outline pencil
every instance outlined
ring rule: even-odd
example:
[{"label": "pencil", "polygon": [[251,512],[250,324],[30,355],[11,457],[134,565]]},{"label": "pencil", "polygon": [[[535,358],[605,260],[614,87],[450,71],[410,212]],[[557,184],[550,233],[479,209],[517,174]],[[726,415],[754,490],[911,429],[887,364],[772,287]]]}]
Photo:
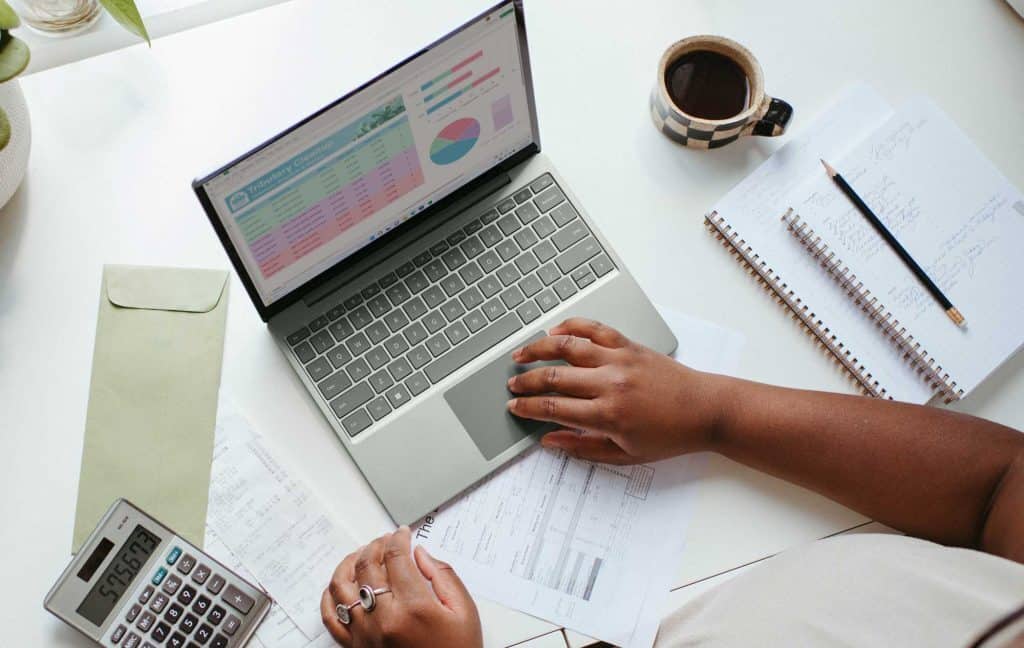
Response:
[{"label": "pencil", "polygon": [[829,176],[895,252],[943,308],[950,319],[958,326],[965,326],[965,320],[963,316],[906,250],[854,190],[837,171],[822,159],[821,162]]}]

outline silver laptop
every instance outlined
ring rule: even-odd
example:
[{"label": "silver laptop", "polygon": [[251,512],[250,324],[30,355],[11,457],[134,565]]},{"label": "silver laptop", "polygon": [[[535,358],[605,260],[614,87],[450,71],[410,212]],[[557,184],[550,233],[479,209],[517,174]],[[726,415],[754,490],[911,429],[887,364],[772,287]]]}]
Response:
[{"label": "silver laptop", "polygon": [[523,368],[512,364],[510,352],[571,315],[595,318],[664,353],[674,350],[676,340],[551,162],[541,154],[522,3],[502,2],[362,86],[223,167],[193,182],[193,187],[259,313],[333,429],[396,523],[411,523],[534,444],[551,427],[515,418],[506,411],[506,378]]}]

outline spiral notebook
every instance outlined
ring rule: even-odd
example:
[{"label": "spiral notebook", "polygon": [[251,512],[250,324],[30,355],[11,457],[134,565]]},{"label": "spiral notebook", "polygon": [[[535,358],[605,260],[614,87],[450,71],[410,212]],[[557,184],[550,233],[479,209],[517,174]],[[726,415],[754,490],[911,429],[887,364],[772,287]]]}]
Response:
[{"label": "spiral notebook", "polygon": [[[948,401],[965,397],[1024,343],[1024,301],[1019,281],[1024,275],[1024,197],[931,101],[921,98],[909,101],[895,111],[870,87],[861,84],[846,90],[831,107],[719,201],[706,216],[706,225],[868,395],[923,404],[935,397]],[[818,158],[824,158],[838,169],[967,318],[967,326],[958,329],[888,246],[824,173]]]}]

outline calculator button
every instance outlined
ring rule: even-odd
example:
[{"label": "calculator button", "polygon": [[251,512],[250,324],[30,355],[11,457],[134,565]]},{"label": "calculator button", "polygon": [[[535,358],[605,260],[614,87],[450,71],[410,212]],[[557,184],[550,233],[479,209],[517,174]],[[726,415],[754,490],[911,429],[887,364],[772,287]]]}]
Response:
[{"label": "calculator button", "polygon": [[193,605],[193,609],[200,617],[204,615],[209,608],[211,603],[210,599],[202,595],[199,595]]},{"label": "calculator button", "polygon": [[157,647],[153,644],[149,642],[144,642],[142,648],[155,648]]},{"label": "calculator button", "polygon": [[223,619],[227,611],[222,607],[218,605],[214,605],[211,609],[207,617],[207,621],[214,626],[217,626]]},{"label": "calculator button", "polygon": [[176,632],[172,635],[171,635],[167,642],[167,646],[170,648],[184,648],[186,640],[186,637],[179,632]]},{"label": "calculator button", "polygon": [[180,605],[173,602],[167,609],[165,615],[165,619],[169,621],[172,625],[176,624],[184,612],[184,608]]},{"label": "calculator button", "polygon": [[138,604],[134,604],[129,610],[126,616],[126,622],[130,624],[130,623],[134,622],[141,612],[143,608]]},{"label": "calculator button", "polygon": [[144,611],[136,625],[144,633],[149,631],[153,626],[156,621],[156,617],[152,612]]},{"label": "calculator button", "polygon": [[223,632],[229,636],[233,636],[240,626],[241,622],[239,618],[233,615],[229,615],[226,620],[222,629]]},{"label": "calculator button", "polygon": [[183,605],[188,606],[195,598],[197,591],[195,588],[189,585],[185,585],[181,590],[178,596],[178,599]]},{"label": "calculator button", "polygon": [[141,594],[139,598],[139,604],[145,605],[151,598],[155,591],[154,587],[147,585]]},{"label": "calculator button", "polygon": [[228,585],[223,596],[224,601],[243,614],[248,614],[255,602],[253,598],[247,595],[233,585]]},{"label": "calculator button", "polygon": [[167,570],[163,567],[160,567],[152,577],[152,584],[158,586],[162,583],[167,574]]},{"label": "calculator button", "polygon": [[198,617],[190,613],[186,613],[180,622],[179,627],[186,635],[192,632],[198,624]]},{"label": "calculator button", "polygon": [[195,567],[196,559],[192,556],[186,553],[180,560],[177,565],[177,570],[183,574],[188,574]]},{"label": "calculator button", "polygon": [[214,594],[219,594],[226,582],[226,580],[220,574],[213,574],[210,578],[207,584],[207,590]]},{"label": "calculator button", "polygon": [[170,633],[171,628],[167,623],[159,622],[152,631],[152,637],[158,644],[164,641]]},{"label": "calculator button", "polygon": [[197,629],[193,638],[196,642],[202,645],[207,644],[213,633],[213,629],[209,625],[203,624]]},{"label": "calculator button", "polygon": [[182,580],[178,577],[172,574],[166,578],[162,588],[165,593],[172,596],[177,592],[182,584]]},{"label": "calculator button", "polygon": [[210,568],[205,565],[199,565],[192,575],[192,580],[196,583],[200,585],[204,584],[210,576],[211,572]]},{"label": "calculator button", "polygon": [[182,554],[182,550],[178,547],[173,547],[169,553],[166,559],[167,565],[174,565],[175,563]]},{"label": "calculator button", "polygon": [[115,644],[119,643],[126,633],[128,629],[123,625],[119,625],[114,631],[111,635],[110,641]]},{"label": "calculator button", "polygon": [[154,612],[158,614],[162,612],[169,602],[169,598],[162,593],[157,593],[153,598],[150,604],[150,609]]},{"label": "calculator button", "polygon": [[228,645],[228,639],[222,635],[216,635],[211,643],[211,648],[226,648]]},{"label": "calculator button", "polygon": [[125,639],[123,646],[123,648],[139,648],[141,641],[141,637],[133,633],[129,633]]}]

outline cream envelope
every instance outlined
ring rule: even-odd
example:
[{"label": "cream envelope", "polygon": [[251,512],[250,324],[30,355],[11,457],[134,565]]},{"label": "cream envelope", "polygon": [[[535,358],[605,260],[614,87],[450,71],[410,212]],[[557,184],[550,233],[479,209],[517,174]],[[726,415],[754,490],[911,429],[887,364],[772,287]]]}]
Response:
[{"label": "cream envelope", "polygon": [[200,548],[203,544],[227,306],[227,272],[218,270],[110,265],[104,268],[98,318],[73,543],[75,553],[115,498],[125,497]]}]

